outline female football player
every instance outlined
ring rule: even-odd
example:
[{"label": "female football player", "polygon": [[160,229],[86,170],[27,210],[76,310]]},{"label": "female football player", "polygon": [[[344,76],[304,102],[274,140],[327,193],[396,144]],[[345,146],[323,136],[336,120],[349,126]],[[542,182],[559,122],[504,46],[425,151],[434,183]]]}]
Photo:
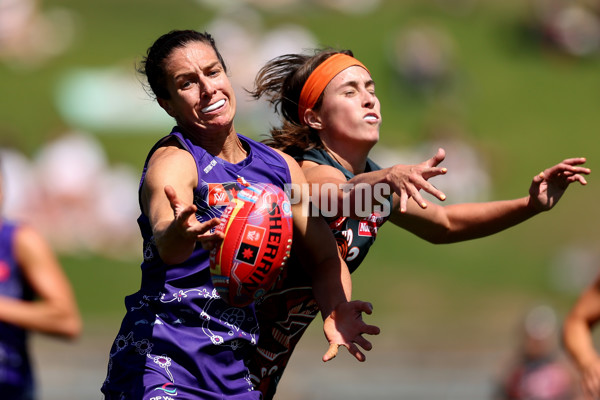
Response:
[{"label": "female football player", "polygon": [[[534,177],[527,196],[511,200],[441,206],[433,203],[427,203],[419,193],[420,188],[444,201],[445,195],[426,180],[446,172],[438,166],[446,156],[442,148],[430,159],[418,165],[397,165],[383,170],[369,158],[369,152],[377,142],[382,118],[374,82],[368,69],[348,51],[322,50],[313,55],[289,54],[270,60],[257,74],[253,94],[255,98],[266,97],[283,118],[282,126],[272,129],[268,144],[295,157],[301,166],[313,192],[313,202],[318,203],[336,237],[341,255],[352,272],[360,265],[374,241],[379,227],[387,220],[432,243],[450,243],[487,236],[511,227],[553,207],[572,182],[587,183],[582,174],[590,174],[590,169],[578,166],[585,162],[585,158],[572,158],[546,169]],[[305,330],[318,311],[306,276],[300,272],[289,275],[279,290],[266,296],[257,308],[261,331],[258,348],[251,365],[253,379],[268,400],[272,398],[279,380],[294,348]]]},{"label": "female football player", "polygon": [[[110,352],[107,377],[101,389],[107,399],[151,399],[177,396],[192,399],[260,399],[262,394],[253,388],[245,360],[258,340],[259,329],[253,303],[245,307],[233,307],[221,299],[212,283],[209,267],[209,251],[223,239],[223,235],[213,231],[225,206],[213,203],[209,194],[212,185],[219,184],[233,196],[248,183],[267,182],[283,188],[292,183],[303,184],[305,180],[301,169],[291,157],[237,133],[234,127],[236,100],[224,63],[212,37],[207,33],[186,30],[170,32],[159,37],[148,50],[141,69],[160,106],[175,120],[176,126],[150,150],[143,170],[139,193],[141,212],[138,221],[144,241],[141,285],[140,290],[126,298],[127,311]],[[294,253],[308,262],[301,263],[313,282],[314,294],[323,312],[325,333],[331,345],[323,359],[331,359],[342,344],[359,359],[365,358],[356,345],[369,350],[371,345],[361,334],[377,334],[378,328],[364,324],[360,317],[362,311],[370,313],[370,304],[350,300],[351,289],[348,269],[338,254],[334,238],[322,218],[305,216],[293,206],[294,234]]]}]

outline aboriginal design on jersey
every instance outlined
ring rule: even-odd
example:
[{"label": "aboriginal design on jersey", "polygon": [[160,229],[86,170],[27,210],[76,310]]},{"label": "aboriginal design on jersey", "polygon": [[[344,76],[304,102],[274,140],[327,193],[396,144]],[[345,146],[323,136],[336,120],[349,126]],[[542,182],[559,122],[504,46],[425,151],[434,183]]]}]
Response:
[{"label": "aboriginal design on jersey", "polygon": [[[110,352],[108,372],[102,391],[109,399],[122,398],[197,398],[214,400],[228,398],[255,400],[260,397],[252,386],[247,366],[243,363],[248,353],[258,342],[259,329],[253,303],[245,307],[232,307],[221,299],[212,282],[209,265],[210,254],[199,242],[186,260],[178,264],[165,264],[161,258],[153,236],[152,225],[147,215],[142,212],[138,220],[143,240],[142,278],[139,291],[125,298],[126,313]],[[174,139],[192,155],[196,163],[199,183],[193,193],[193,202],[198,208],[196,216],[199,221],[206,221],[219,216],[240,191],[253,182],[271,183],[283,189],[290,180],[289,169],[284,159],[272,149],[239,134],[240,141],[249,154],[246,159],[234,165],[210,154],[175,129],[171,134],[158,141],[147,157],[140,185],[144,182],[148,167],[148,162],[154,151]]]},{"label": "aboriginal design on jersey", "polygon": [[273,396],[277,385],[287,365],[292,352],[304,333],[319,311],[317,304],[313,297],[311,286],[285,288],[266,295],[257,304],[257,318],[260,322],[260,339],[255,354],[249,361],[250,376],[256,388],[269,398]]}]

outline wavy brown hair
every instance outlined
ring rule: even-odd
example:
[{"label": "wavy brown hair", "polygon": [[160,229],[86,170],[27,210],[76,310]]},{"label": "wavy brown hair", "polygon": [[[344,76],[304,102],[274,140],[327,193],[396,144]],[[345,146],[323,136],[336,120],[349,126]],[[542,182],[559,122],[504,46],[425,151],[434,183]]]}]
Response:
[{"label": "wavy brown hair", "polygon": [[[298,113],[298,105],[301,91],[310,74],[325,60],[335,54],[341,53],[353,56],[351,50],[343,50],[324,49],[315,51],[313,55],[295,54],[288,54],[274,58],[266,63],[259,71],[255,79],[254,88],[250,93],[256,100],[264,96],[274,108],[276,113],[283,117],[282,127],[273,127],[270,132],[271,137],[264,141],[267,145],[281,150],[293,156],[313,148],[324,148],[317,131],[304,124],[300,119]],[[323,93],[315,104],[314,109],[318,110],[321,106]]]}]

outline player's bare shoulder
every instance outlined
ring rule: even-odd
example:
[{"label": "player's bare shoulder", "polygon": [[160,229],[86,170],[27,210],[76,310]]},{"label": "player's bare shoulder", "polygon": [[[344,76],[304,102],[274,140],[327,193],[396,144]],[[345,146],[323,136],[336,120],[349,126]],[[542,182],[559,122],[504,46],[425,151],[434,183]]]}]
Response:
[{"label": "player's bare shoulder", "polygon": [[331,182],[336,183],[338,182],[342,183],[347,181],[343,173],[338,169],[332,166],[320,164],[316,162],[307,160],[301,160],[299,164],[306,178],[310,182]]}]

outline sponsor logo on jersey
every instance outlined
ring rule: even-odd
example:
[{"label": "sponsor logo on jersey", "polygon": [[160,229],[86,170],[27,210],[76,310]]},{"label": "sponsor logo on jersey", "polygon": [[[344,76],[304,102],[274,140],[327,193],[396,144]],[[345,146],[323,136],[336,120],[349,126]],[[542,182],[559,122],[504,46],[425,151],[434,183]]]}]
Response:
[{"label": "sponsor logo on jersey", "polygon": [[212,169],[213,167],[217,165],[217,161],[214,159],[212,159],[206,167],[204,167],[203,171],[205,174],[209,173]]},{"label": "sponsor logo on jersey", "polygon": [[[160,387],[155,388],[154,390],[160,390],[166,393],[167,394],[176,396],[177,394],[177,389],[173,383],[169,382],[166,383]],[[161,397],[163,397],[167,398],[164,396],[158,396],[159,398]]]},{"label": "sponsor logo on jersey", "polygon": [[368,217],[360,221],[358,231],[358,236],[365,236],[376,237],[378,229],[383,223],[385,219],[379,215],[374,213]]}]

